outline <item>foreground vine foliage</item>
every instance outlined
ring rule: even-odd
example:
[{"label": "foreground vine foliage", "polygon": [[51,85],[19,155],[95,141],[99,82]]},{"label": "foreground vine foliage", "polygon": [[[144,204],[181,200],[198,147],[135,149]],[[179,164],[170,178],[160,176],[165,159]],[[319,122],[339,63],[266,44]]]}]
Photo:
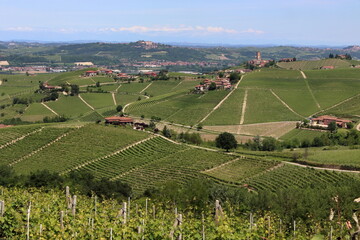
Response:
[{"label": "foreground vine foliage", "polygon": [[0,188],[0,238],[11,239],[235,239],[311,239],[314,234],[319,233],[329,236],[330,232],[334,236],[346,236],[347,228],[329,220],[319,223],[310,221],[304,222],[286,222],[271,212],[256,213],[244,212],[240,209],[227,203],[218,203],[207,206],[207,210],[201,212],[191,206],[185,209],[177,209],[175,205],[155,202],[150,199],[139,199],[134,201],[127,199],[121,202],[114,200],[100,200],[96,196],[90,197],[70,194],[70,191],[46,190],[30,189]]}]

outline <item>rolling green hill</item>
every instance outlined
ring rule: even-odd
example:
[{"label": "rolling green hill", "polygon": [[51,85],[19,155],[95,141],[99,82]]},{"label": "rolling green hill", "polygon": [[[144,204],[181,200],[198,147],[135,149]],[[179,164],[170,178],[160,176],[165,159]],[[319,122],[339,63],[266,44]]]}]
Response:
[{"label": "rolling green hill", "polygon": [[286,62],[281,62],[277,63],[278,66],[282,68],[288,69],[301,70],[310,70],[319,69],[324,66],[333,66],[336,68],[350,68],[352,64],[351,63],[350,61],[338,59],[324,59],[326,60],[310,61],[306,61]]}]

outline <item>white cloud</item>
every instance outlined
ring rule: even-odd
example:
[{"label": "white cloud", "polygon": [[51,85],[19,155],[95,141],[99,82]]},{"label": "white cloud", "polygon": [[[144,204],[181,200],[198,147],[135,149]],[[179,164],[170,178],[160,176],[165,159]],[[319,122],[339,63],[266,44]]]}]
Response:
[{"label": "white cloud", "polygon": [[34,31],[34,29],[30,27],[9,27],[11,28],[7,28],[4,30],[9,31],[24,32],[29,32]]},{"label": "white cloud", "polygon": [[185,32],[202,33],[206,33],[215,34],[220,33],[235,34],[240,32],[234,29],[229,29],[221,27],[207,26],[209,27],[199,26],[181,26],[177,27],[161,26],[154,27],[138,26],[130,26],[132,27],[106,28],[100,29],[100,31],[107,32],[120,32],[143,33],[180,33]]},{"label": "white cloud", "polygon": [[241,33],[247,33],[260,34],[264,34],[265,32],[260,30],[256,30],[251,28],[247,29],[249,30],[241,31]]}]

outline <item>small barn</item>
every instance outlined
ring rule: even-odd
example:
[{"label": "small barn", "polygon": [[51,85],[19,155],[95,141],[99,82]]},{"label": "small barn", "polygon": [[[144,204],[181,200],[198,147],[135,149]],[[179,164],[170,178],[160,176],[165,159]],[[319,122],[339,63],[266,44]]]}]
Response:
[{"label": "small barn", "polygon": [[121,125],[132,125],[134,124],[134,120],[132,118],[128,117],[112,116],[113,117],[109,117],[105,118],[105,122],[106,124]]}]

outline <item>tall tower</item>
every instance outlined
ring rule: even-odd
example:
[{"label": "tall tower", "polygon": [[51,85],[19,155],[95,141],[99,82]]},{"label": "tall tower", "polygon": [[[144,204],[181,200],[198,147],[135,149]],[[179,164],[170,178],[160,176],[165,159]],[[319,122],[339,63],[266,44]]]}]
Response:
[{"label": "tall tower", "polygon": [[259,51],[257,52],[256,53],[256,58],[257,60],[261,60],[261,52]]}]

